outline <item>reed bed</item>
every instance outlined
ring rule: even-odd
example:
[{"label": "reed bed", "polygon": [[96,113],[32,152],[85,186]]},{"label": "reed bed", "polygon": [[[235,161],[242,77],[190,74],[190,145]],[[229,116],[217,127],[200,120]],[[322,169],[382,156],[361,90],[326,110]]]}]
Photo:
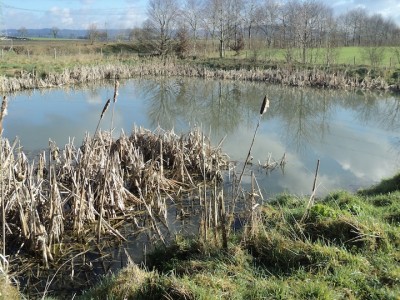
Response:
[{"label": "reed bed", "polygon": [[84,83],[98,80],[120,78],[131,78],[139,76],[174,76],[197,77],[208,79],[237,80],[261,82],[265,82],[290,86],[342,89],[387,90],[397,90],[400,88],[395,85],[389,85],[385,79],[381,77],[374,78],[368,74],[362,79],[356,76],[349,74],[346,70],[342,71],[330,72],[315,68],[311,70],[303,70],[290,67],[279,68],[257,69],[250,70],[246,69],[234,70],[216,70],[200,66],[178,63],[173,58],[162,62],[162,67],[160,67],[160,60],[156,59],[149,59],[129,64],[125,63],[113,63],[91,66],[79,66],[56,73],[50,73],[43,75],[39,75],[35,73],[22,72],[16,77],[0,77],[0,92],[12,92],[27,89],[47,88]]},{"label": "reed bed", "polygon": [[[6,139],[1,140],[1,154],[0,158],[5,219],[3,225],[6,229],[5,242],[1,246],[9,254],[20,252],[32,253],[41,258],[46,267],[55,257],[67,236],[85,240],[91,235],[108,233],[119,239],[125,239],[113,225],[116,219],[129,216],[138,211],[146,211],[156,227],[156,219],[166,219],[166,203],[169,194],[175,193],[179,190],[189,190],[195,188],[198,182],[204,178],[218,180],[222,179],[221,168],[227,164],[227,158],[218,147],[211,147],[199,130],[195,129],[187,134],[179,136],[173,132],[160,129],[152,131],[136,127],[129,136],[122,133],[118,139],[113,139],[110,132],[99,131],[94,137],[86,136],[81,146],[76,148],[72,141],[61,150],[50,140],[49,149],[41,153],[36,160],[31,162],[19,148],[17,140],[12,144]],[[99,228],[93,229],[100,219]]]}]

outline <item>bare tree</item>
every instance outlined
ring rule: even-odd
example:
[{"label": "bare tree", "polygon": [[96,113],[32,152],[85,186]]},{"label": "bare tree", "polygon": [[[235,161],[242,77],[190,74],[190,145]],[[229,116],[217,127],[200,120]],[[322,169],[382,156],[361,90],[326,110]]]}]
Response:
[{"label": "bare tree", "polygon": [[260,0],[248,0],[250,1],[245,1],[243,5],[243,12],[244,26],[247,32],[248,44],[249,49],[253,48],[252,47],[252,35],[254,26],[256,26],[257,22],[258,11],[260,11]]},{"label": "bare tree", "polygon": [[175,49],[177,54],[180,58],[184,58],[186,57],[190,47],[189,36],[187,28],[183,26],[178,29],[176,37],[177,37],[177,44]]},{"label": "bare tree", "polygon": [[59,28],[55,26],[53,26],[51,30],[52,34],[54,39],[56,39],[59,31]]},{"label": "bare tree", "polygon": [[172,37],[175,27],[179,13],[179,8],[175,0],[149,0],[147,12],[147,18],[146,24],[148,32],[151,36],[151,40],[154,47],[158,54],[165,57],[172,48]]},{"label": "bare tree", "polygon": [[90,40],[91,44],[95,44],[94,43],[99,37],[100,32],[99,31],[96,24],[92,23],[94,24],[90,24],[88,28],[87,38]]},{"label": "bare tree", "polygon": [[21,38],[23,38],[27,36],[27,29],[25,27],[21,27],[18,29],[18,33]]},{"label": "bare tree", "polygon": [[339,41],[339,34],[338,25],[335,18],[333,17],[333,13],[332,9],[328,9],[326,12],[324,23],[321,23],[320,34],[321,45],[325,50],[325,63],[329,66],[330,64],[335,62],[338,56],[338,51],[337,49]]},{"label": "bare tree", "polygon": [[230,23],[227,27],[231,27],[232,37],[230,37],[230,41],[233,37],[233,45],[230,47],[236,49],[242,47],[237,45],[239,44],[237,43],[243,43],[243,23],[244,18],[243,14],[244,4],[244,0],[232,0],[231,5],[232,9],[228,10],[231,11],[230,18]]},{"label": "bare tree", "polygon": [[219,49],[220,57],[222,58],[225,52],[226,30],[226,24],[225,20],[227,16],[225,12],[224,5],[225,0],[207,0],[205,6],[204,13],[203,11],[204,17],[204,24],[206,29],[211,36],[213,41],[218,35],[219,43]]},{"label": "bare tree", "polygon": [[207,0],[204,13],[205,19],[205,27],[211,35],[212,38],[218,37],[219,45],[218,49],[220,58],[224,57],[226,48],[230,40],[232,40],[236,43],[238,35],[242,33],[242,18],[241,14],[243,1],[239,0]]},{"label": "bare tree", "polygon": [[360,46],[362,41],[362,35],[364,30],[364,26],[367,18],[367,14],[365,10],[366,9],[358,8],[350,11],[343,16],[344,18],[344,22],[346,29],[349,33],[350,40],[352,41],[352,45],[355,46],[357,45]]},{"label": "bare tree", "polygon": [[[301,62],[306,64],[307,58],[307,52],[312,48],[318,46],[320,39],[319,34],[322,28],[326,26],[324,23],[326,14],[329,9],[321,2],[313,0],[300,1],[298,0],[292,0],[287,3],[285,7],[286,13],[285,13],[287,21],[285,25],[290,33],[289,38],[294,39],[295,45],[301,49]],[[313,58],[310,55],[310,60]]]},{"label": "bare tree", "polygon": [[264,0],[258,12],[258,24],[260,28],[263,32],[265,36],[267,45],[268,47],[273,46],[273,41],[275,37],[276,33],[276,29],[278,28],[278,24],[280,9],[280,5],[278,1],[274,0]]},{"label": "bare tree", "polygon": [[197,44],[198,32],[201,20],[201,13],[203,8],[204,0],[185,0],[185,3],[182,12],[183,19],[185,23],[186,24],[187,24],[191,31],[193,42],[193,52],[195,56],[196,54],[196,48]]}]

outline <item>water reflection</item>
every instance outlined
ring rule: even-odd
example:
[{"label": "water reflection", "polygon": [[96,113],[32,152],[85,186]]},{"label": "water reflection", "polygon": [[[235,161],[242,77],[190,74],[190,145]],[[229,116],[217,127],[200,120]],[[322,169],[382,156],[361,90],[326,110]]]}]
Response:
[{"label": "water reflection", "polygon": [[202,82],[190,80],[178,79],[168,79],[163,78],[149,81],[139,81],[137,87],[144,91],[147,98],[148,116],[152,127],[160,126],[164,128],[181,128],[188,124],[210,126],[217,133],[231,133],[240,123],[242,90],[237,83],[229,84],[225,84],[222,82]]},{"label": "water reflection", "polygon": [[[210,132],[215,144],[225,137],[224,150],[235,160],[244,160],[251,140],[258,116],[261,100],[266,93],[270,99],[270,107],[262,122],[252,153],[255,162],[265,160],[270,154],[278,160],[286,152],[288,160],[285,173],[276,172],[258,177],[266,195],[284,191],[305,194],[310,193],[317,159],[321,159],[320,178],[320,192],[325,193],[336,188],[353,189],[367,185],[394,174],[397,170],[400,147],[400,136],[398,132],[400,127],[400,101],[397,96],[386,94],[292,88],[267,84],[178,78],[142,78],[121,82],[118,101],[115,106],[114,131],[117,135],[121,129],[128,133],[134,125],[143,126],[152,129],[158,126],[179,132],[200,125],[206,133]],[[113,82],[76,88],[32,91],[10,95],[9,114],[4,122],[5,136],[11,139],[18,135],[25,149],[34,151],[46,147],[50,138],[60,145],[66,144],[69,137],[75,137],[78,145],[87,131],[93,132],[103,105],[113,95]],[[110,130],[110,116],[101,123],[102,130]],[[264,171],[253,168],[262,175]]]}]

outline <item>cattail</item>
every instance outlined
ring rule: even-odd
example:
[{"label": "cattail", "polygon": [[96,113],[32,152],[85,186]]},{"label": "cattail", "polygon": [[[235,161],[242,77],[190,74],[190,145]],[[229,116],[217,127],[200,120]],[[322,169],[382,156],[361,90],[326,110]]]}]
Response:
[{"label": "cattail", "polygon": [[5,95],[3,98],[0,114],[0,119],[2,120],[4,116],[8,115],[7,114],[7,99]]},{"label": "cattail", "polygon": [[120,81],[116,80],[115,83],[114,93],[113,100],[114,104],[117,100],[118,92],[119,82]]},{"label": "cattail", "polygon": [[269,107],[269,101],[267,97],[268,96],[265,96],[260,110],[260,115],[262,115],[266,112]]},{"label": "cattail", "polygon": [[[260,115],[256,127],[253,138],[251,142],[249,150],[241,172],[239,178],[237,185],[236,191],[234,195],[232,212],[236,211],[235,210],[236,202],[239,196],[239,191],[241,183],[246,166],[249,162],[251,157],[251,151],[256,137],[257,131],[260,125],[261,119],[263,115],[267,110],[269,106],[269,101],[267,97],[268,96],[265,96],[262,103],[260,111]],[[233,213],[230,218],[232,223],[233,217]]]},{"label": "cattail", "polygon": [[110,99],[108,99],[103,109],[101,114],[100,119],[102,119],[109,106],[110,102]]}]

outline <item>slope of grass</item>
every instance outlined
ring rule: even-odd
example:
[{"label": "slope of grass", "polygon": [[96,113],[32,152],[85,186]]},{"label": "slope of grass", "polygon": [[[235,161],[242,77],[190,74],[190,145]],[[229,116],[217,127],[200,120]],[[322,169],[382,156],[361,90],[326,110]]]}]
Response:
[{"label": "slope of grass", "polygon": [[[222,250],[217,241],[212,238],[206,242],[200,238],[190,239],[177,238],[174,244],[166,249],[161,248],[153,254],[146,269],[140,269],[136,266],[132,266],[111,278],[107,277],[100,285],[85,293],[80,299],[158,299],[355,299],[397,299],[400,294],[400,200],[400,192],[396,184],[389,188],[386,181],[381,183],[382,189],[374,188],[355,194],[340,191],[330,194],[307,210],[307,199],[289,195],[280,195],[268,204],[261,207],[257,214],[257,221],[251,228],[245,227],[243,231],[232,236],[227,250]],[[398,175],[391,180],[397,181]]]}]

